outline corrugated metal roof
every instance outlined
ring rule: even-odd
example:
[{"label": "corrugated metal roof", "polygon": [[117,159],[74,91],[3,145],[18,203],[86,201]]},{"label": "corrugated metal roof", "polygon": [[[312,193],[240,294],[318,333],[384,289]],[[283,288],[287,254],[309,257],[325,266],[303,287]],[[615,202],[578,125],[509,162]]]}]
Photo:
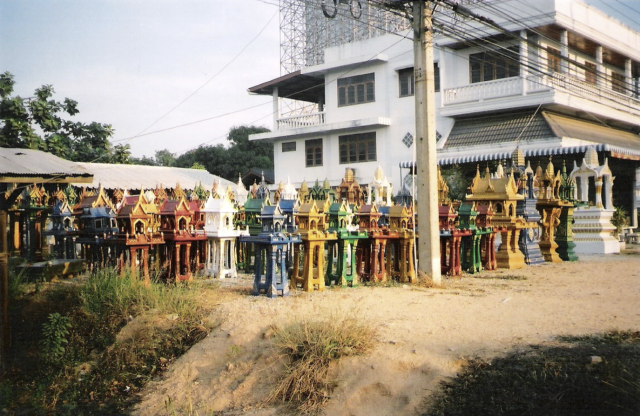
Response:
[{"label": "corrugated metal roof", "polygon": [[91,178],[91,173],[84,169],[78,167],[76,163],[62,159],[52,154],[37,150],[13,148],[0,148],[0,177],[11,178],[30,177],[39,178],[55,176],[66,177],[78,177]]},{"label": "corrugated metal roof", "polygon": [[640,150],[640,136],[631,132],[606,126],[600,123],[592,122],[584,120],[576,119],[554,113],[543,112],[543,116],[550,127],[553,131],[555,136],[585,140],[596,143],[608,144],[614,146],[622,147],[636,150]]},{"label": "corrugated metal roof", "polygon": [[520,141],[528,141],[551,137],[555,135],[540,112],[536,114],[535,110],[529,110],[501,114],[477,116],[468,118],[457,119],[443,149],[458,147],[500,143],[513,141],[520,136]]},{"label": "corrugated metal roof", "polygon": [[[206,190],[211,190],[215,181],[222,184],[225,189],[228,184],[234,186],[232,182],[211,174],[205,170],[170,167],[93,163],[79,163],[75,164],[82,169],[94,175],[92,186],[96,187],[100,184],[106,189],[141,189],[155,189],[157,185],[166,188],[174,188],[178,182],[183,189],[193,190],[200,182]],[[76,184],[81,187],[87,184]]]}]

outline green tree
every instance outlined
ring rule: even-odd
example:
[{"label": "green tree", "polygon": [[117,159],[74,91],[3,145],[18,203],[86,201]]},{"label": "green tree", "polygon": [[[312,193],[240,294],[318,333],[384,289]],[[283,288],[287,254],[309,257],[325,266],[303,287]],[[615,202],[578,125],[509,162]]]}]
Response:
[{"label": "green tree", "polygon": [[131,157],[131,164],[137,165],[156,166],[158,165],[153,157],[148,157],[144,154],[141,158]]},{"label": "green tree", "polygon": [[132,164],[130,146],[129,144],[124,145],[120,144],[115,146],[114,150],[113,159],[113,163],[120,164]]},{"label": "green tree", "polygon": [[191,169],[202,170],[206,170],[206,168],[201,164],[197,162],[194,162],[192,166],[191,165]]},{"label": "green tree", "polygon": [[113,154],[113,149],[109,140],[114,131],[110,125],[93,122],[88,124],[67,120],[65,115],[72,117],[79,113],[77,102],[68,98],[61,102],[52,98],[55,91],[51,85],[45,85],[35,90],[33,97],[25,98],[13,95],[15,82],[12,73],[4,72],[0,77],[0,147],[11,147],[36,149],[48,151],[58,156],[71,160],[88,162],[93,161],[110,162]]},{"label": "green tree", "polygon": [[176,166],[176,154],[172,153],[167,149],[163,149],[155,152],[155,160],[157,165],[162,166]]}]

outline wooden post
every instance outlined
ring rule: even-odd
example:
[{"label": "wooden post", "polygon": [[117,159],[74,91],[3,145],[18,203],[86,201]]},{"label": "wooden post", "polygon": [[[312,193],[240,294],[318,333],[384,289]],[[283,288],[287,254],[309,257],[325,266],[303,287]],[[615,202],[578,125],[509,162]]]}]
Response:
[{"label": "wooden post", "polygon": [[9,292],[8,287],[9,283],[8,274],[8,255],[7,226],[7,212],[5,207],[0,206],[0,291],[2,318],[0,323],[1,327],[0,348],[0,374],[3,374],[6,369],[7,357],[11,341],[9,313]]}]

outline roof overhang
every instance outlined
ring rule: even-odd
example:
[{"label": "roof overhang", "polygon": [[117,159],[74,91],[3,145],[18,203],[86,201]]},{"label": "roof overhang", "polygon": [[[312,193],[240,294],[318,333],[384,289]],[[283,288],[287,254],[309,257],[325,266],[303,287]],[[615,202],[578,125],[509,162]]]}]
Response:
[{"label": "roof overhang", "polygon": [[268,95],[272,96],[275,89],[277,88],[277,93],[279,97],[308,102],[318,103],[321,97],[324,97],[324,78],[319,78],[312,76],[303,74],[299,70],[247,89],[249,93],[261,95]]},{"label": "roof overhang", "polygon": [[250,135],[248,140],[270,140],[291,139],[330,134],[351,131],[366,128],[384,127],[392,125],[389,117],[372,117],[372,118],[352,120],[342,122],[322,124],[306,127],[275,131]]}]

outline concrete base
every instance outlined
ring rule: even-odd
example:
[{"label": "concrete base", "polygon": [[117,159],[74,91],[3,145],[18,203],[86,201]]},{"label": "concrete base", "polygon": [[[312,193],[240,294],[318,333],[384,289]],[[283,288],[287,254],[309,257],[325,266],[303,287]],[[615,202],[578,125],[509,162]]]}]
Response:
[{"label": "concrete base", "polygon": [[579,207],[574,210],[573,240],[576,245],[574,252],[580,254],[614,254],[620,252],[620,242],[610,234],[616,229],[611,223],[611,221],[614,211],[600,208],[590,207]]}]

